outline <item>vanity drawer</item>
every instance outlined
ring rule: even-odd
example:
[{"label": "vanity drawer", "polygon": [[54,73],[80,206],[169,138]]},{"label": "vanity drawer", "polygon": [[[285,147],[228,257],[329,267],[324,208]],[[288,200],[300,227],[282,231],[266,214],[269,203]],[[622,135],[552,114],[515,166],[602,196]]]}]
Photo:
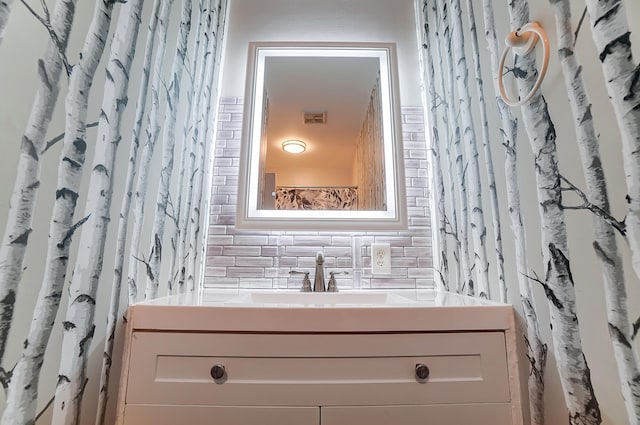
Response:
[{"label": "vanity drawer", "polygon": [[[504,332],[398,334],[226,334],[190,333],[135,332],[132,337],[131,354],[126,395],[126,404],[230,405],[253,405],[258,406],[281,405],[301,406],[322,405],[405,405],[447,403],[510,402]],[[416,364],[426,364],[429,369],[429,378],[423,381],[416,380]],[[225,378],[216,382],[211,376],[211,367],[217,364],[224,365]]]}]

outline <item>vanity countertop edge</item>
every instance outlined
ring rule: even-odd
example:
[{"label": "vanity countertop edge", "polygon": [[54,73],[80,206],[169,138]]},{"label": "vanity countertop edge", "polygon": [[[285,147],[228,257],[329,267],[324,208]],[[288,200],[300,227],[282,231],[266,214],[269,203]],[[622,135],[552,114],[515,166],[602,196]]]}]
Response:
[{"label": "vanity countertop edge", "polygon": [[413,304],[390,306],[304,306],[300,305],[282,306],[238,306],[223,304],[228,292],[211,290],[204,290],[199,293],[176,295],[130,306],[126,314],[129,325],[133,330],[192,332],[289,332],[293,333],[360,332],[432,332],[508,330],[515,328],[515,315],[513,306],[452,294],[448,294],[437,299],[433,297],[433,291],[404,291],[401,295],[413,298]]}]

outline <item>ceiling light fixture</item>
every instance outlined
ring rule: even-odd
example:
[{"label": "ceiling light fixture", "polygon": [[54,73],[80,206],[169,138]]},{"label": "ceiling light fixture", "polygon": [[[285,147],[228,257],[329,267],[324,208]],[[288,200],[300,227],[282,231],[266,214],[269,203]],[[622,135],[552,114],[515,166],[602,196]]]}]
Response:
[{"label": "ceiling light fixture", "polygon": [[306,149],[306,144],[303,142],[299,140],[287,140],[282,143],[282,149],[288,153],[297,154],[303,153]]}]

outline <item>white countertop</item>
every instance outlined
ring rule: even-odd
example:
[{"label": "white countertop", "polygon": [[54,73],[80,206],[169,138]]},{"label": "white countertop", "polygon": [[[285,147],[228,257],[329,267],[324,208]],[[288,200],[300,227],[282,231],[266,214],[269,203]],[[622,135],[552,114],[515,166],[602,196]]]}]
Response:
[{"label": "white countertop", "polygon": [[[352,290],[339,293],[359,299],[359,294],[391,294],[387,303],[343,303],[259,302],[252,301],[251,294],[297,294],[289,290],[275,290],[211,289],[165,297],[131,306],[127,317],[134,329],[157,331],[230,332],[405,332],[503,330],[514,327],[513,306],[450,293],[427,290]],[[297,296],[289,297],[285,295],[284,299],[299,300]],[[311,293],[305,296],[323,295]]]}]

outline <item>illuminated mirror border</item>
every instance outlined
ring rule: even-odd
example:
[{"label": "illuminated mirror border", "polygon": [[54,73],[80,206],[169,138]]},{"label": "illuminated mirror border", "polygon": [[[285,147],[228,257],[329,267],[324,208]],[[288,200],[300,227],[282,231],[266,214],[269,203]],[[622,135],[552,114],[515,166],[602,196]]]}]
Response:
[{"label": "illuminated mirror border", "polygon": [[[327,44],[305,43],[255,43],[249,43],[249,52],[243,126],[236,227],[242,229],[285,230],[358,230],[403,230],[407,228],[407,223],[401,121],[395,45],[390,43]],[[265,80],[265,61],[267,57],[370,57],[379,59],[380,68],[385,174],[384,174],[387,205],[386,211],[338,210],[268,210],[258,209],[258,191],[259,185],[263,99]]]}]

